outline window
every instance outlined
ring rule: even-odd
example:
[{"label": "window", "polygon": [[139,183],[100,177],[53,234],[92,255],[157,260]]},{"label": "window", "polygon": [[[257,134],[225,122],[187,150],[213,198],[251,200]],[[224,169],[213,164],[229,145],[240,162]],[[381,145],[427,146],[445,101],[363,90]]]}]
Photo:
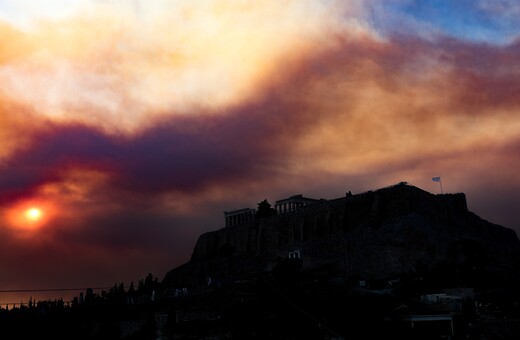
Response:
[{"label": "window", "polygon": [[291,260],[291,258],[297,259],[301,258],[300,251],[298,250],[294,251],[289,252],[288,256]]}]

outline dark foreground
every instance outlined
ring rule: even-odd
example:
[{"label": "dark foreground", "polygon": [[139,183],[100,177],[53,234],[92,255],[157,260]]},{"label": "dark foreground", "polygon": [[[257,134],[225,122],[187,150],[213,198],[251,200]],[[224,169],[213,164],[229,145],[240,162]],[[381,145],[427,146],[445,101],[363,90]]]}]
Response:
[{"label": "dark foreground", "polygon": [[361,339],[384,338],[419,339],[520,339],[520,296],[514,287],[497,287],[490,289],[459,288],[446,290],[429,286],[416,277],[403,277],[393,282],[354,282],[316,272],[303,273],[288,267],[281,270],[256,276],[252,275],[239,281],[214,283],[200,289],[166,289],[157,284],[146,291],[124,290],[122,285],[100,295],[87,294],[85,300],[69,304],[58,301],[44,301],[25,306],[0,310],[0,330],[2,339],[33,339],[42,337],[56,339]]}]

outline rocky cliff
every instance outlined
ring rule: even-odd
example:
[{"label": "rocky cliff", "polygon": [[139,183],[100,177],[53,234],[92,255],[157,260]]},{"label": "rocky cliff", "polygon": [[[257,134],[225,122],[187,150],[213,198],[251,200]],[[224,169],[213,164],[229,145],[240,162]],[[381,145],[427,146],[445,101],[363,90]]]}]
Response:
[{"label": "rocky cliff", "polygon": [[434,195],[404,182],[394,186],[331,200],[325,200],[297,211],[254,221],[250,223],[221,229],[201,235],[195,247],[190,261],[168,273],[163,282],[167,287],[194,287],[227,280],[236,280],[252,274],[270,272],[290,257],[299,258],[303,270],[321,272],[351,280],[390,280],[404,274],[423,272],[447,280],[446,285],[494,286],[516,282],[520,276],[520,243],[515,231],[484,220],[468,210],[464,193]]}]

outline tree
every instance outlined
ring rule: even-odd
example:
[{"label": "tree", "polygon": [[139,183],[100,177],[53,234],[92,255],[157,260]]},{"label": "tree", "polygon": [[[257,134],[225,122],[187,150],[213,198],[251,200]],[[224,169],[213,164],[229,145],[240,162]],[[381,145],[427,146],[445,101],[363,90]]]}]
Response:
[{"label": "tree", "polygon": [[256,219],[260,219],[272,216],[277,214],[277,213],[276,209],[272,208],[271,204],[266,200],[268,199],[264,199],[263,201],[258,203],[258,207],[255,216]]},{"label": "tree", "polygon": [[148,274],[145,279],[143,279],[139,280],[138,291],[139,293],[143,293],[148,294],[157,289],[158,285],[158,278],[153,275],[152,273],[148,273]]},{"label": "tree", "polygon": [[135,292],[134,283],[135,282],[131,281],[130,286],[127,293],[133,295]]}]

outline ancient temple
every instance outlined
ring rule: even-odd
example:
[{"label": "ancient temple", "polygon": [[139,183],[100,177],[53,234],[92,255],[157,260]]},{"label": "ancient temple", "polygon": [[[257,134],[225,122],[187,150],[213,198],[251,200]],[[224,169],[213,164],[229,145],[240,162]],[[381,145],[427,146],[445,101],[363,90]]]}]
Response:
[{"label": "ancient temple", "polygon": [[224,211],[225,219],[225,227],[231,227],[246,224],[252,222],[254,219],[256,210],[251,208],[246,208],[237,210],[229,211]]},{"label": "ancient temple", "polygon": [[277,210],[278,214],[282,214],[301,210],[303,208],[309,205],[315,204],[321,201],[321,200],[304,197],[300,194],[298,195],[293,195],[288,198],[279,200],[275,202],[275,209]]}]

